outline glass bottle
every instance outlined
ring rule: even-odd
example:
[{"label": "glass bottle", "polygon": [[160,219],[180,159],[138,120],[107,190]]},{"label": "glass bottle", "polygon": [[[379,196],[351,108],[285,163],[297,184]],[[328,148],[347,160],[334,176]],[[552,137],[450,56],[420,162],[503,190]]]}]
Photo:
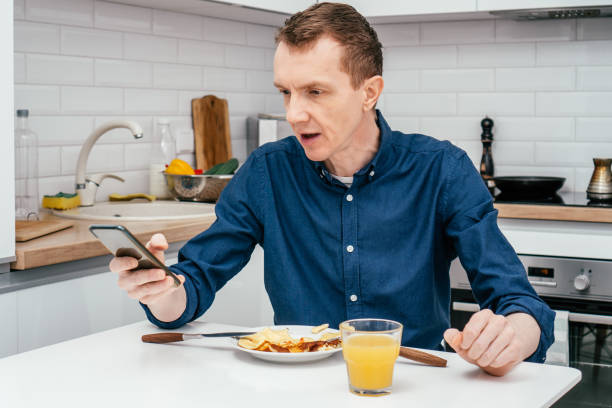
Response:
[{"label": "glass bottle", "polygon": [[176,142],[174,137],[170,129],[170,125],[168,120],[164,118],[160,118],[158,121],[158,131],[160,135],[160,142],[162,153],[164,157],[165,163],[168,164],[176,157]]},{"label": "glass bottle", "polygon": [[19,220],[37,219],[39,208],[38,183],[38,139],[36,134],[29,129],[28,120],[29,114],[29,110],[17,110],[17,117],[14,135],[15,135],[15,218]]},{"label": "glass bottle", "polygon": [[157,120],[157,128],[158,139],[153,144],[151,155],[151,159],[149,167],[149,193],[161,199],[170,197],[163,172],[168,164],[175,158],[175,146],[176,144],[170,129],[169,121],[163,117]]}]

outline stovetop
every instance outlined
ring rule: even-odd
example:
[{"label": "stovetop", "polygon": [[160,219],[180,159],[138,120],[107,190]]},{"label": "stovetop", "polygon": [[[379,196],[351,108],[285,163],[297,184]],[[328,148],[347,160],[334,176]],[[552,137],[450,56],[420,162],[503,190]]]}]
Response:
[{"label": "stovetop", "polygon": [[594,201],[587,198],[586,192],[560,192],[554,196],[545,198],[530,198],[506,196],[504,194],[500,193],[496,195],[494,201],[498,203],[527,204],[549,205],[581,207],[595,207],[612,208],[612,201]]}]

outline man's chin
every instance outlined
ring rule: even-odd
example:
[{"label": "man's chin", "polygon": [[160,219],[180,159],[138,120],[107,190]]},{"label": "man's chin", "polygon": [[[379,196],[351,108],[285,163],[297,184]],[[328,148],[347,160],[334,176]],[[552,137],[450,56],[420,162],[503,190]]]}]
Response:
[{"label": "man's chin", "polygon": [[305,153],[308,159],[312,161],[318,162],[322,162],[328,159],[327,155],[320,152],[313,151],[309,151],[305,149]]},{"label": "man's chin", "polygon": [[328,156],[327,152],[322,149],[314,148],[311,146],[306,146],[302,143],[300,143],[304,151],[307,158],[312,161],[322,161],[320,162],[327,160],[329,155]]}]

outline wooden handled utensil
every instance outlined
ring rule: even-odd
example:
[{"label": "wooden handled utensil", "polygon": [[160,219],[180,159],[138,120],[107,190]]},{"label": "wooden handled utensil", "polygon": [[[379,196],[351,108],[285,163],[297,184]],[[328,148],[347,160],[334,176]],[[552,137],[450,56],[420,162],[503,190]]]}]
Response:
[{"label": "wooden handled utensil", "polygon": [[141,337],[141,341],[149,343],[157,343],[161,344],[181,341],[201,338],[204,337],[232,337],[237,339],[243,336],[254,334],[255,332],[251,331],[249,332],[232,332],[210,333],[191,334],[185,333],[165,332],[150,334],[146,334]]},{"label": "wooden handled utensil", "polygon": [[399,355],[404,358],[408,359],[436,367],[447,367],[447,360],[431,354],[410,348],[406,347],[400,347]]}]

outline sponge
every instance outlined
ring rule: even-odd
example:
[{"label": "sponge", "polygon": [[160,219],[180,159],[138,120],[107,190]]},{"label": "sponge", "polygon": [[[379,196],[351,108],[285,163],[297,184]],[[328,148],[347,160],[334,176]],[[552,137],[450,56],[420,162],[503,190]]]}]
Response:
[{"label": "sponge", "polygon": [[77,207],[80,205],[80,197],[76,194],[69,194],[61,192],[53,196],[44,195],[42,201],[42,206],[45,208],[61,210],[65,210]]},{"label": "sponge", "polygon": [[155,201],[156,200],[156,196],[142,193],[137,193],[125,195],[121,195],[116,193],[113,193],[109,195],[109,201],[128,201],[134,199],[143,198],[141,199],[146,199],[151,202]]}]

